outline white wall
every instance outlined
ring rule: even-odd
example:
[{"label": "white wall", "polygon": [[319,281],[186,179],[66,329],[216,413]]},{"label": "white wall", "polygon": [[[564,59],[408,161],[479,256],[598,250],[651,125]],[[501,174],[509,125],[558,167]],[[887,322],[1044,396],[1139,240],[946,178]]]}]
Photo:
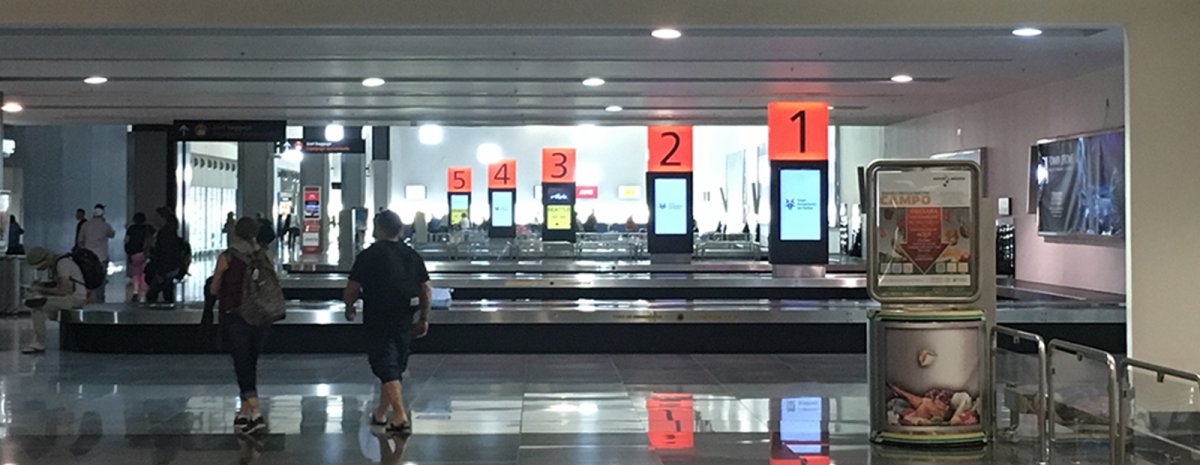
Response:
[{"label": "white wall", "polygon": [[[517,160],[517,221],[523,223],[540,218],[540,202],[534,199],[534,186],[541,184],[541,149],[545,147],[573,147],[577,149],[576,185],[598,185],[600,198],[593,200],[579,200],[577,209],[582,217],[594,210],[600,222],[623,223],[631,214],[639,223],[649,219],[645,200],[621,200],[617,199],[618,185],[643,186],[646,168],[646,127],[521,126],[517,127],[444,127],[444,142],[437,145],[421,145],[416,127],[391,127],[392,184],[391,203],[407,222],[419,209],[432,217],[446,214],[446,169],[453,166],[472,167],[472,218],[478,222],[487,216],[486,193],[486,167],[476,159],[476,150],[481,143],[495,143],[504,150],[504,158]],[[717,209],[703,203],[702,192],[714,191],[712,201],[719,205],[716,189],[724,185],[725,155],[742,150],[752,151],[766,140],[766,126],[738,127],[698,126],[693,129],[694,153],[694,189],[697,221],[704,225],[715,225],[720,219]],[[406,185],[425,185],[427,190],[426,201],[410,201],[404,198]]]},{"label": "white wall", "polygon": [[891,158],[924,157],[934,153],[986,146],[989,152],[987,182],[993,197],[1013,197],[1014,220],[1017,230],[1017,279],[1049,284],[1117,293],[1125,293],[1125,247],[1122,241],[1077,241],[1042,238],[1037,233],[1037,217],[1024,212],[1028,195],[1029,147],[1039,139],[1116,127],[1124,124],[1125,105],[1123,68],[1118,67],[1047,85],[994,100],[971,105],[890,126],[885,131],[885,154]]}]

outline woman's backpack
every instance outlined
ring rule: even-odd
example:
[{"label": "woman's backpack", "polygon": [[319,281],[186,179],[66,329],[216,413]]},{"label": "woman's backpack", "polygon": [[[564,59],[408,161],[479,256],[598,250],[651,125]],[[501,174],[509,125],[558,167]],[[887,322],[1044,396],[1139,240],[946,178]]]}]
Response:
[{"label": "woman's backpack", "polygon": [[246,263],[246,271],[243,279],[242,300],[237,313],[248,323],[254,326],[263,326],[285,318],[285,301],[275,268],[265,251],[258,250],[248,257],[239,254],[238,258]]}]

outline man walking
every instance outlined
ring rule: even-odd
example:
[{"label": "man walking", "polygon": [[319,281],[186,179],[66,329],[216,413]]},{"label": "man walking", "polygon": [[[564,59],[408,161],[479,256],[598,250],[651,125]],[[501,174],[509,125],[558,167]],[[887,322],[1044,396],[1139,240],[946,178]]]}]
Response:
[{"label": "man walking", "polygon": [[[406,436],[412,433],[411,421],[406,411],[402,397],[401,376],[406,371],[411,341],[426,335],[429,329],[428,317],[431,309],[431,291],[428,273],[423,259],[412,249],[402,242],[402,222],[394,212],[385,211],[376,215],[374,222],[374,235],[376,242],[357,256],[344,292],[345,316],[348,321],[355,320],[357,313],[355,305],[361,296],[364,302],[364,318],[363,323],[370,367],[382,385],[380,402],[370,418],[373,426],[386,427],[387,432]],[[388,419],[389,409],[393,415]]]},{"label": "man walking", "polygon": [[105,219],[105,206],[101,204],[96,204],[93,211],[93,217],[85,222],[80,229],[76,246],[82,248],[86,248],[95,254],[102,264],[105,274],[104,284],[92,291],[92,300],[98,303],[104,303],[106,295],[105,290],[107,282],[107,273],[109,262],[109,240],[115,237],[115,232],[113,228]]}]

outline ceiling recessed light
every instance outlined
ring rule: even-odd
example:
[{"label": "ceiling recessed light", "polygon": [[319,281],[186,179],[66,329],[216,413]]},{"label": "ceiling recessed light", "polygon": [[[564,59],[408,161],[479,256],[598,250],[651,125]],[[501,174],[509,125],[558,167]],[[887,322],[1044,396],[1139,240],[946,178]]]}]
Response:
[{"label": "ceiling recessed light", "polygon": [[891,77],[890,79],[892,82],[901,83],[908,83],[913,81],[914,79],[912,76],[904,74],[899,74]]},{"label": "ceiling recessed light", "polygon": [[345,128],[340,124],[333,123],[335,124],[330,124],[325,127],[324,133],[326,141],[331,142],[337,142],[343,140],[345,137]]},{"label": "ceiling recessed light", "polygon": [[1023,27],[1012,30],[1013,35],[1021,37],[1035,37],[1040,35],[1044,32],[1040,29],[1029,27]]},{"label": "ceiling recessed light", "polygon": [[437,145],[443,142],[444,138],[444,131],[442,127],[436,124],[424,124],[419,127],[418,132],[418,138],[421,144],[426,145]]},{"label": "ceiling recessed light", "polygon": [[605,108],[605,111],[610,112],[619,112],[623,110],[623,107],[616,105],[610,105]]},{"label": "ceiling recessed light", "polygon": [[830,105],[828,105],[827,108],[829,110],[834,110],[835,108],[834,106]]},{"label": "ceiling recessed light", "polygon": [[364,87],[378,87],[383,86],[386,82],[384,79],[376,77],[368,77],[361,82]]},{"label": "ceiling recessed light", "polygon": [[682,35],[681,31],[671,28],[660,28],[652,31],[651,35],[656,38],[661,39],[668,40],[679,39]]},{"label": "ceiling recessed light", "polygon": [[11,113],[15,113],[23,111],[24,107],[20,104],[16,102],[7,102],[0,106],[0,111]]},{"label": "ceiling recessed light", "polygon": [[84,79],[84,83],[92,85],[99,85],[108,82],[108,78],[101,76],[92,76]]},{"label": "ceiling recessed light", "polygon": [[478,161],[482,164],[487,165],[494,164],[502,160],[503,156],[503,151],[501,147],[494,143],[483,143],[478,146],[476,152]]},{"label": "ceiling recessed light", "polygon": [[598,77],[590,77],[582,81],[582,84],[589,87],[597,87],[602,86],[607,82],[603,79]]}]

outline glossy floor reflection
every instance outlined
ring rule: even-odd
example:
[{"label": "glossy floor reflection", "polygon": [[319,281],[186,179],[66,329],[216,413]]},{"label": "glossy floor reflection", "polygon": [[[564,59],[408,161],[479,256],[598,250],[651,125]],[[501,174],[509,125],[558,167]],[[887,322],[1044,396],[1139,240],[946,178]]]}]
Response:
[{"label": "glossy floor reflection", "polygon": [[63,352],[56,349],[37,357],[17,353],[18,340],[28,336],[28,320],[9,319],[0,321],[0,463],[24,465],[136,463],[163,464],[333,464],[340,463],[431,464],[727,464],[787,465],[929,463],[1036,463],[1026,448],[956,451],[940,454],[868,447],[866,368],[863,356],[801,355],[423,355],[413,357],[404,391],[414,413],[415,435],[406,442],[374,435],[366,418],[378,390],[363,357],[351,355],[270,355],[261,362],[260,388],[271,433],[247,440],[231,432],[237,402],[229,360],[219,355],[103,355]]}]

